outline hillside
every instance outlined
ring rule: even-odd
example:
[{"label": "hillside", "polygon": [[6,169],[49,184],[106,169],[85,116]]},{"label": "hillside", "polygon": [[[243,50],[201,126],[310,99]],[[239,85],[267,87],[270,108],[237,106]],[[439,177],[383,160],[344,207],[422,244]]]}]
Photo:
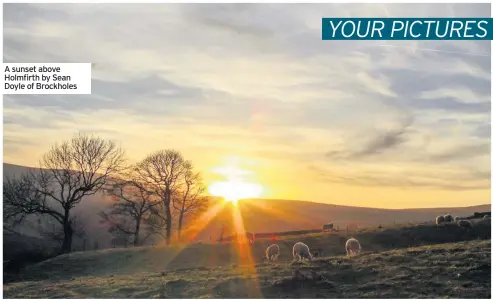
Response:
[{"label": "hillside", "polygon": [[[277,241],[281,248],[281,255],[277,264],[269,264],[264,261],[265,247],[272,243],[266,239],[257,241],[251,250],[245,245],[194,244],[183,248],[147,247],[81,252],[61,256],[30,266],[12,283],[4,284],[4,297],[9,298],[253,298],[257,297],[272,298],[489,298],[491,294],[491,220],[477,221],[475,231],[462,229],[453,224],[439,226],[419,225],[381,229],[376,228],[363,230],[355,234],[363,246],[363,253],[353,258],[345,257],[344,242],[349,237],[342,233],[335,233],[290,237]],[[292,263],[291,246],[299,240],[306,242],[312,249],[321,248],[324,254],[312,262],[300,264]]]},{"label": "hillside", "polygon": [[[241,200],[238,206],[246,231],[262,233],[263,232],[277,232],[294,231],[304,229],[320,229],[324,223],[331,222],[342,230],[349,224],[355,223],[360,227],[395,224],[414,223],[433,221],[437,215],[449,213],[455,216],[469,216],[475,212],[490,211],[491,205],[484,205],[468,207],[454,208],[398,209],[382,209],[346,206],[291,200],[255,199],[251,200]],[[234,208],[228,203],[209,223],[198,237],[198,239],[208,240],[210,235],[215,238],[219,235],[222,225],[226,224],[226,235],[234,230],[233,224]]]},{"label": "hillside", "polygon": [[[455,216],[471,215],[475,212],[491,211],[491,205],[484,205],[468,207],[452,208],[403,209],[395,210],[345,206],[292,200],[256,199],[240,201],[239,206],[242,220],[246,230],[252,232],[280,232],[307,229],[319,229],[323,223],[333,222],[336,227],[342,228],[351,223],[357,223],[360,227],[373,226],[381,224],[406,223],[415,223],[433,220],[437,215],[449,213]],[[108,198],[99,193],[89,197],[74,209],[74,213],[81,217],[85,220],[88,240],[88,245],[92,246],[96,240],[101,248],[109,248],[111,238],[104,226],[99,223],[98,212],[104,209],[108,204]],[[201,232],[195,238],[200,241],[209,242],[217,239],[223,224],[226,226],[226,236],[234,230],[233,209],[230,204],[222,209],[206,224]],[[27,167],[4,163],[4,178],[18,175],[29,170]],[[16,230],[22,234],[36,236],[36,228],[26,224]],[[81,241],[76,239],[73,244],[76,249],[80,249]]]}]

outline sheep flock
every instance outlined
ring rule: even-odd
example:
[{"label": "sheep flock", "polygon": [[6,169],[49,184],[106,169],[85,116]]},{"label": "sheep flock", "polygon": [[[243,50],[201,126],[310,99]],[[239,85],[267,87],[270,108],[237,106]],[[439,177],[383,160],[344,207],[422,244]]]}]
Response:
[{"label": "sheep flock", "polygon": [[[460,228],[470,230],[475,228],[474,223],[467,218],[457,216],[455,217],[449,214],[436,216],[435,222],[437,226],[443,224],[454,224]],[[308,245],[302,242],[297,242],[292,247],[293,262],[301,262],[304,260],[311,261],[320,255],[316,252],[312,254]],[[345,251],[347,256],[355,256],[361,252],[361,244],[356,238],[349,238],[345,244]],[[280,255],[280,246],[277,244],[272,244],[265,250],[266,257],[269,262],[276,262]],[[327,224],[323,226],[323,230],[332,229],[334,224]],[[491,218],[489,214],[483,216],[482,220],[487,220]]]},{"label": "sheep flock", "polygon": [[[304,260],[311,261],[316,257],[310,252],[310,248],[304,242],[298,242],[293,245],[292,253],[293,257],[293,262],[301,262]],[[351,238],[346,241],[345,247],[347,256],[352,256],[356,255],[361,252],[361,245],[358,240],[354,238]],[[271,244],[265,251],[267,262],[276,262],[280,254],[280,248],[278,244]]]},{"label": "sheep flock", "polygon": [[[467,229],[471,229],[474,228],[474,223],[467,218],[456,216],[457,217],[452,217],[452,215],[448,214],[444,215],[441,215],[436,217],[435,222],[437,226],[441,225],[442,224],[450,224],[455,223],[458,227]],[[482,217],[483,220],[487,220],[490,219],[490,216],[491,215],[487,214]]]}]

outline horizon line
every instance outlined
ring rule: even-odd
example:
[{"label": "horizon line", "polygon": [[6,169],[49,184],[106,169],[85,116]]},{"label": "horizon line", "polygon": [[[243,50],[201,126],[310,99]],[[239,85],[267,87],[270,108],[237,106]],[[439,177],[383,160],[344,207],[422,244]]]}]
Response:
[{"label": "horizon line", "polygon": [[[455,206],[451,207],[447,206],[431,207],[411,207],[399,208],[377,207],[372,207],[352,205],[343,205],[314,200],[298,199],[294,199],[272,198],[267,197],[263,198],[246,198],[238,200],[239,204],[242,200],[246,201],[250,200],[254,200],[291,201],[305,202],[318,204],[325,205],[330,205],[334,206],[355,208],[366,209],[393,210],[391,211],[404,210],[421,210],[440,209],[444,209],[469,208],[481,206],[492,206],[491,199],[489,203],[485,203],[476,205],[460,206]],[[30,168],[37,169],[41,167],[35,167],[17,164],[15,163],[3,162],[3,164],[7,164],[17,166],[23,168]],[[207,196],[225,201],[224,197],[206,194]],[[3,172],[3,165],[2,170]]]}]

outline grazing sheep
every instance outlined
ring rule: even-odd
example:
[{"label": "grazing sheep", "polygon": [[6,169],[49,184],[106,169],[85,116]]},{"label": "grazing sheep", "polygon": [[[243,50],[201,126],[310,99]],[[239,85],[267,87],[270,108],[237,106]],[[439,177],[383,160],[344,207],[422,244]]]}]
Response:
[{"label": "grazing sheep", "polygon": [[467,220],[459,220],[457,223],[459,227],[468,229],[472,229],[473,227],[473,223],[471,221]]},{"label": "grazing sheep", "polygon": [[334,226],[333,223],[328,223],[330,224],[324,224],[322,230],[324,232],[329,231],[331,231],[335,228],[332,227]]},{"label": "grazing sheep", "polygon": [[271,244],[266,250],[266,256],[268,260],[269,261],[273,261],[273,262],[277,260],[280,254],[280,247],[276,244]]},{"label": "grazing sheep", "polygon": [[361,246],[358,240],[354,238],[351,238],[347,240],[346,244],[346,248],[347,256],[354,255],[361,252]]},{"label": "grazing sheep", "polygon": [[304,258],[309,260],[309,261],[313,260],[313,255],[310,253],[309,248],[307,245],[301,242],[297,242],[293,247],[293,260],[297,260],[302,261]]},{"label": "grazing sheep", "polygon": [[444,222],[449,223],[449,222],[453,222],[453,218],[452,215],[448,214],[444,216]]},{"label": "grazing sheep", "polygon": [[444,216],[437,216],[436,219],[436,224],[438,225],[444,222]]}]

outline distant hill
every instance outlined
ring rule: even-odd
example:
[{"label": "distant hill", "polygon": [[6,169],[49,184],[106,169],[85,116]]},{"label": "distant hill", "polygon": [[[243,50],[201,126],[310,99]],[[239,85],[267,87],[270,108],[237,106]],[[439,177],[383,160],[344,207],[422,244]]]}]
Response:
[{"label": "distant hill", "polygon": [[[268,232],[276,232],[295,231],[305,229],[320,229],[324,223],[332,222],[336,228],[343,229],[349,224],[356,224],[360,227],[376,226],[380,225],[415,223],[434,221],[436,216],[449,213],[455,216],[469,216],[476,212],[491,211],[491,206],[487,205],[453,208],[399,209],[382,209],[346,206],[291,200],[258,199],[241,200],[238,205],[239,211],[246,231],[259,233]],[[222,210],[214,217],[196,238],[200,240],[209,240],[213,235],[213,240],[217,239],[223,224],[227,227],[224,235],[229,235],[233,230],[233,218],[235,210],[231,204],[226,204]]]},{"label": "distant hill", "polygon": [[23,166],[12,164],[7,163],[3,163],[3,175],[4,179],[7,177],[17,177],[27,172],[36,170],[36,168]]},{"label": "distant hill", "polygon": [[[97,240],[100,249],[110,247],[111,236],[100,223],[100,219],[98,213],[108,205],[109,199],[101,193],[99,193],[88,197],[80,204],[74,208],[74,214],[83,218],[86,224],[87,240],[86,244],[91,247],[92,247]],[[17,177],[24,173],[38,170],[35,168],[5,163],[3,165],[4,172],[3,176],[4,180],[8,177]],[[14,230],[23,235],[37,237],[39,234],[37,228],[37,221],[35,217],[32,217],[27,219],[25,223]],[[75,238],[73,243],[75,248],[82,247],[83,241],[79,239]]]},{"label": "distant hill", "polygon": [[[344,228],[348,224],[355,223],[361,227],[385,224],[433,221],[437,215],[450,213],[454,216],[468,216],[476,212],[491,211],[491,204],[468,207],[452,208],[399,209],[382,209],[346,206],[310,202],[306,201],[266,199],[252,199],[250,200],[240,200],[238,209],[241,214],[241,219],[246,231],[255,232],[279,232],[321,228],[323,223],[333,222],[335,227]],[[88,234],[88,246],[92,246],[94,241],[98,241],[100,249],[109,247],[110,236],[99,222],[97,213],[108,205],[109,199],[100,193],[90,197],[75,208],[75,213],[85,219],[87,224],[86,230]],[[208,223],[204,224],[203,230],[197,235],[196,239],[207,241],[217,239],[224,223],[226,230],[225,235],[231,234],[234,230],[234,214],[235,210],[231,203],[227,203]],[[17,176],[31,168],[22,166],[4,163],[4,177]],[[26,235],[36,236],[35,227],[26,226],[16,230]],[[216,203],[221,201],[215,199]],[[191,221],[192,224],[198,221]]]}]

